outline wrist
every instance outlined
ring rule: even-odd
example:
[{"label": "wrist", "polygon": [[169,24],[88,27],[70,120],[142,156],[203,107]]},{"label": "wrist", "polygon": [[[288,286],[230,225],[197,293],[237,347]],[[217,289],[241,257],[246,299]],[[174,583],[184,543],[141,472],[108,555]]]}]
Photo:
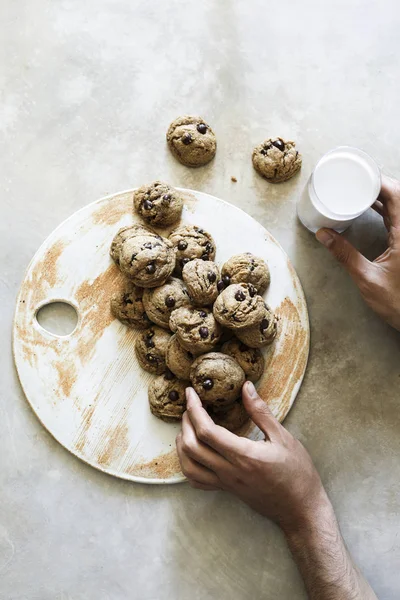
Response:
[{"label": "wrist", "polygon": [[336,518],[330,501],[324,489],[322,486],[318,493],[312,502],[308,502],[298,509],[295,515],[281,523],[282,530],[289,544],[294,543],[298,540],[303,543],[306,538],[312,537],[319,532],[322,528],[331,527],[332,524],[337,525]]}]

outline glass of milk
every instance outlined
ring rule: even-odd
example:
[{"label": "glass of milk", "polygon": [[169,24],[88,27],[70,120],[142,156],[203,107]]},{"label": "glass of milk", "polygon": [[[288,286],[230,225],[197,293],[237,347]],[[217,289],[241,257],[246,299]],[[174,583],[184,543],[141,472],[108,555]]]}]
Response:
[{"label": "glass of milk", "polygon": [[377,200],[381,187],[381,176],[379,167],[369,155],[359,149],[347,146],[340,146],[326,153],[318,162],[308,181],[297,206],[298,217],[305,227],[314,233],[323,227],[331,228],[341,233],[358,217],[363,213]]}]

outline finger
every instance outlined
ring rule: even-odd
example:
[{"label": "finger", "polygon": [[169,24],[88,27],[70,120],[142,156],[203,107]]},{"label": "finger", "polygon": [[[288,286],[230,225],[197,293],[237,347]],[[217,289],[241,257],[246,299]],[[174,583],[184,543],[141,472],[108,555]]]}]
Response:
[{"label": "finger", "polygon": [[356,282],[367,279],[371,268],[371,263],[349,242],[334,230],[324,228],[317,231],[316,236],[317,240],[325,246],[331,253],[344,267],[350,274]]},{"label": "finger", "polygon": [[378,213],[383,219],[384,217],[384,210],[382,202],[378,201],[376,201],[371,207],[374,211]]},{"label": "finger", "polygon": [[249,440],[235,435],[224,428],[215,424],[202,406],[200,399],[193,388],[186,388],[187,410],[187,414],[195,430],[197,438],[202,442],[215,450],[224,457],[232,464],[236,462],[235,458],[239,455],[243,455],[248,447]]},{"label": "finger", "polygon": [[242,393],[243,403],[246,410],[252,420],[261,430],[271,442],[282,440],[282,435],[285,430],[279,422],[274,416],[266,403],[258,394],[252,382],[246,381],[243,386]]},{"label": "finger", "polygon": [[222,456],[213,449],[200,441],[197,437],[196,432],[187,412],[185,412],[182,419],[182,436],[181,445],[185,454],[197,462],[201,464],[210,470],[216,473],[218,477],[225,475],[232,470],[232,465]]},{"label": "finger", "polygon": [[215,487],[211,486],[205,485],[197,481],[193,480],[188,480],[189,483],[191,487],[202,490],[207,491],[220,491],[220,488]]},{"label": "finger", "polygon": [[378,199],[387,210],[391,225],[398,228],[400,225],[400,182],[399,182],[382,174],[382,184],[380,193]]},{"label": "finger", "polygon": [[389,233],[391,225],[390,218],[388,215],[387,210],[387,209],[381,202],[377,200],[371,207],[374,211],[382,217],[384,222],[385,227]]},{"label": "finger", "polygon": [[219,481],[215,473],[204,467],[185,454],[182,447],[182,438],[178,436],[176,443],[178,456],[183,474],[189,479],[192,479],[204,485],[215,487],[219,488]]}]

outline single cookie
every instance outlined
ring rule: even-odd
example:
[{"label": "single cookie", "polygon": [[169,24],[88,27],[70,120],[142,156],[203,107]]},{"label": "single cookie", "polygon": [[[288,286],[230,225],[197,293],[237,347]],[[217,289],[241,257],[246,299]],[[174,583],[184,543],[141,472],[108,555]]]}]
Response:
[{"label": "single cookie", "polygon": [[141,367],[146,371],[157,374],[162,374],[166,369],[165,356],[168,343],[171,335],[163,329],[156,326],[153,326],[144,332],[136,339],[135,348],[136,356]]},{"label": "single cookie", "polygon": [[174,377],[172,373],[167,373],[154,379],[148,390],[148,396],[150,408],[153,415],[167,422],[173,422],[181,420],[186,407],[185,389],[190,385],[189,382],[182,381]]},{"label": "single cookie", "polygon": [[142,186],[135,191],[133,200],[135,211],[149,224],[162,227],[173,224],[180,219],[183,207],[183,197],[180,192],[168,184],[160,181],[156,181],[148,185]]},{"label": "single cookie", "polygon": [[122,290],[115,293],[113,295],[110,302],[111,311],[114,316],[125,325],[141,329],[145,329],[151,325],[151,321],[147,315],[142,301],[143,293],[143,288],[138,287],[129,281]]},{"label": "single cookie", "polygon": [[169,126],[166,137],[169,148],[174,155],[182,164],[192,167],[199,167],[209,162],[214,158],[216,151],[216,138],[214,133],[210,126],[200,117],[188,116],[176,118]]},{"label": "single cookie", "polygon": [[220,426],[224,427],[234,433],[249,421],[249,417],[244,407],[241,399],[238,399],[234,404],[224,409],[217,409],[212,405],[207,407],[207,411],[215,423]]},{"label": "single cookie", "polygon": [[239,340],[246,344],[251,348],[260,348],[271,344],[275,338],[277,333],[277,321],[271,309],[266,305],[265,305],[262,317],[256,324],[246,329],[242,329],[235,332]]},{"label": "single cookie", "polygon": [[289,179],[297,173],[301,169],[302,159],[300,153],[296,150],[295,143],[291,141],[286,141],[281,138],[269,138],[260,145],[254,148],[252,156],[253,166],[258,173],[272,183],[277,183],[285,181]]},{"label": "single cookie", "polygon": [[270,274],[268,266],[263,259],[250,253],[243,253],[231,257],[223,266],[221,271],[222,277],[229,278],[230,283],[248,283],[254,285],[261,296],[264,293],[270,284]]},{"label": "single cookie", "polygon": [[217,352],[212,352],[203,355],[196,359],[193,364],[190,371],[190,379],[194,389],[205,404],[211,404],[217,407],[226,406],[233,403],[241,393],[242,387],[245,381],[245,374],[243,370],[233,358],[225,354]]},{"label": "single cookie", "polygon": [[220,294],[216,300],[213,309],[214,316],[219,323],[228,328],[236,330],[247,328],[261,320],[265,309],[263,298],[257,294],[257,290],[252,284],[242,283],[230,285],[224,290]]},{"label": "single cookie", "polygon": [[186,287],[183,282],[179,279],[171,277],[161,286],[154,288],[147,288],[143,294],[143,303],[147,314],[151,321],[158,325],[167,329],[169,328],[169,321],[172,311],[182,306],[188,306],[191,304]]},{"label": "single cookie", "polygon": [[179,379],[188,380],[190,379],[190,368],[195,358],[192,353],[181,346],[175,333],[169,340],[166,352],[166,362],[167,366]]},{"label": "single cookie", "polygon": [[141,287],[156,287],[162,285],[170,276],[175,266],[175,252],[170,241],[160,236],[155,236],[152,234],[139,234],[125,240],[122,244],[120,255],[120,268],[135,284]]},{"label": "single cookie", "polygon": [[215,257],[216,249],[215,243],[211,235],[199,227],[192,225],[181,225],[170,234],[169,239],[176,251],[176,273],[181,274],[183,267],[190,261],[194,259],[199,258],[205,261],[213,261]]},{"label": "single cookie", "polygon": [[114,237],[111,244],[110,250],[110,254],[115,263],[119,266],[120,258],[120,253],[123,243],[128,239],[140,233],[141,234],[156,235],[155,233],[149,230],[143,226],[138,224],[133,225],[120,228],[116,235]]},{"label": "single cookie", "polygon": [[182,347],[196,355],[211,351],[218,343],[222,333],[222,329],[219,323],[215,319],[211,310],[204,308],[196,308],[182,307],[172,312],[170,320],[170,329],[177,334],[177,338]]},{"label": "single cookie", "polygon": [[258,349],[248,347],[237,339],[234,338],[226,343],[222,346],[221,352],[226,354],[235,359],[237,363],[241,366],[246,376],[250,381],[255,382],[261,377],[264,371],[265,364],[265,360],[260,350]]},{"label": "single cookie", "polygon": [[195,259],[185,264],[182,271],[182,276],[185,283],[191,299],[193,303],[199,306],[205,306],[213,304],[219,293],[217,285],[219,278],[219,270],[216,264],[211,261],[206,261],[199,259]]}]

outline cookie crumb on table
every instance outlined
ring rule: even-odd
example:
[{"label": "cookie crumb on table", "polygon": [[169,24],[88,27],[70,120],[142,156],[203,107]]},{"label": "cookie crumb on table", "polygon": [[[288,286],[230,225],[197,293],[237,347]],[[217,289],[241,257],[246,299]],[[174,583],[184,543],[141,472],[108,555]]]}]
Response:
[{"label": "cookie crumb on table", "polygon": [[231,181],[236,183],[237,182],[237,178],[233,176],[231,176]]}]

